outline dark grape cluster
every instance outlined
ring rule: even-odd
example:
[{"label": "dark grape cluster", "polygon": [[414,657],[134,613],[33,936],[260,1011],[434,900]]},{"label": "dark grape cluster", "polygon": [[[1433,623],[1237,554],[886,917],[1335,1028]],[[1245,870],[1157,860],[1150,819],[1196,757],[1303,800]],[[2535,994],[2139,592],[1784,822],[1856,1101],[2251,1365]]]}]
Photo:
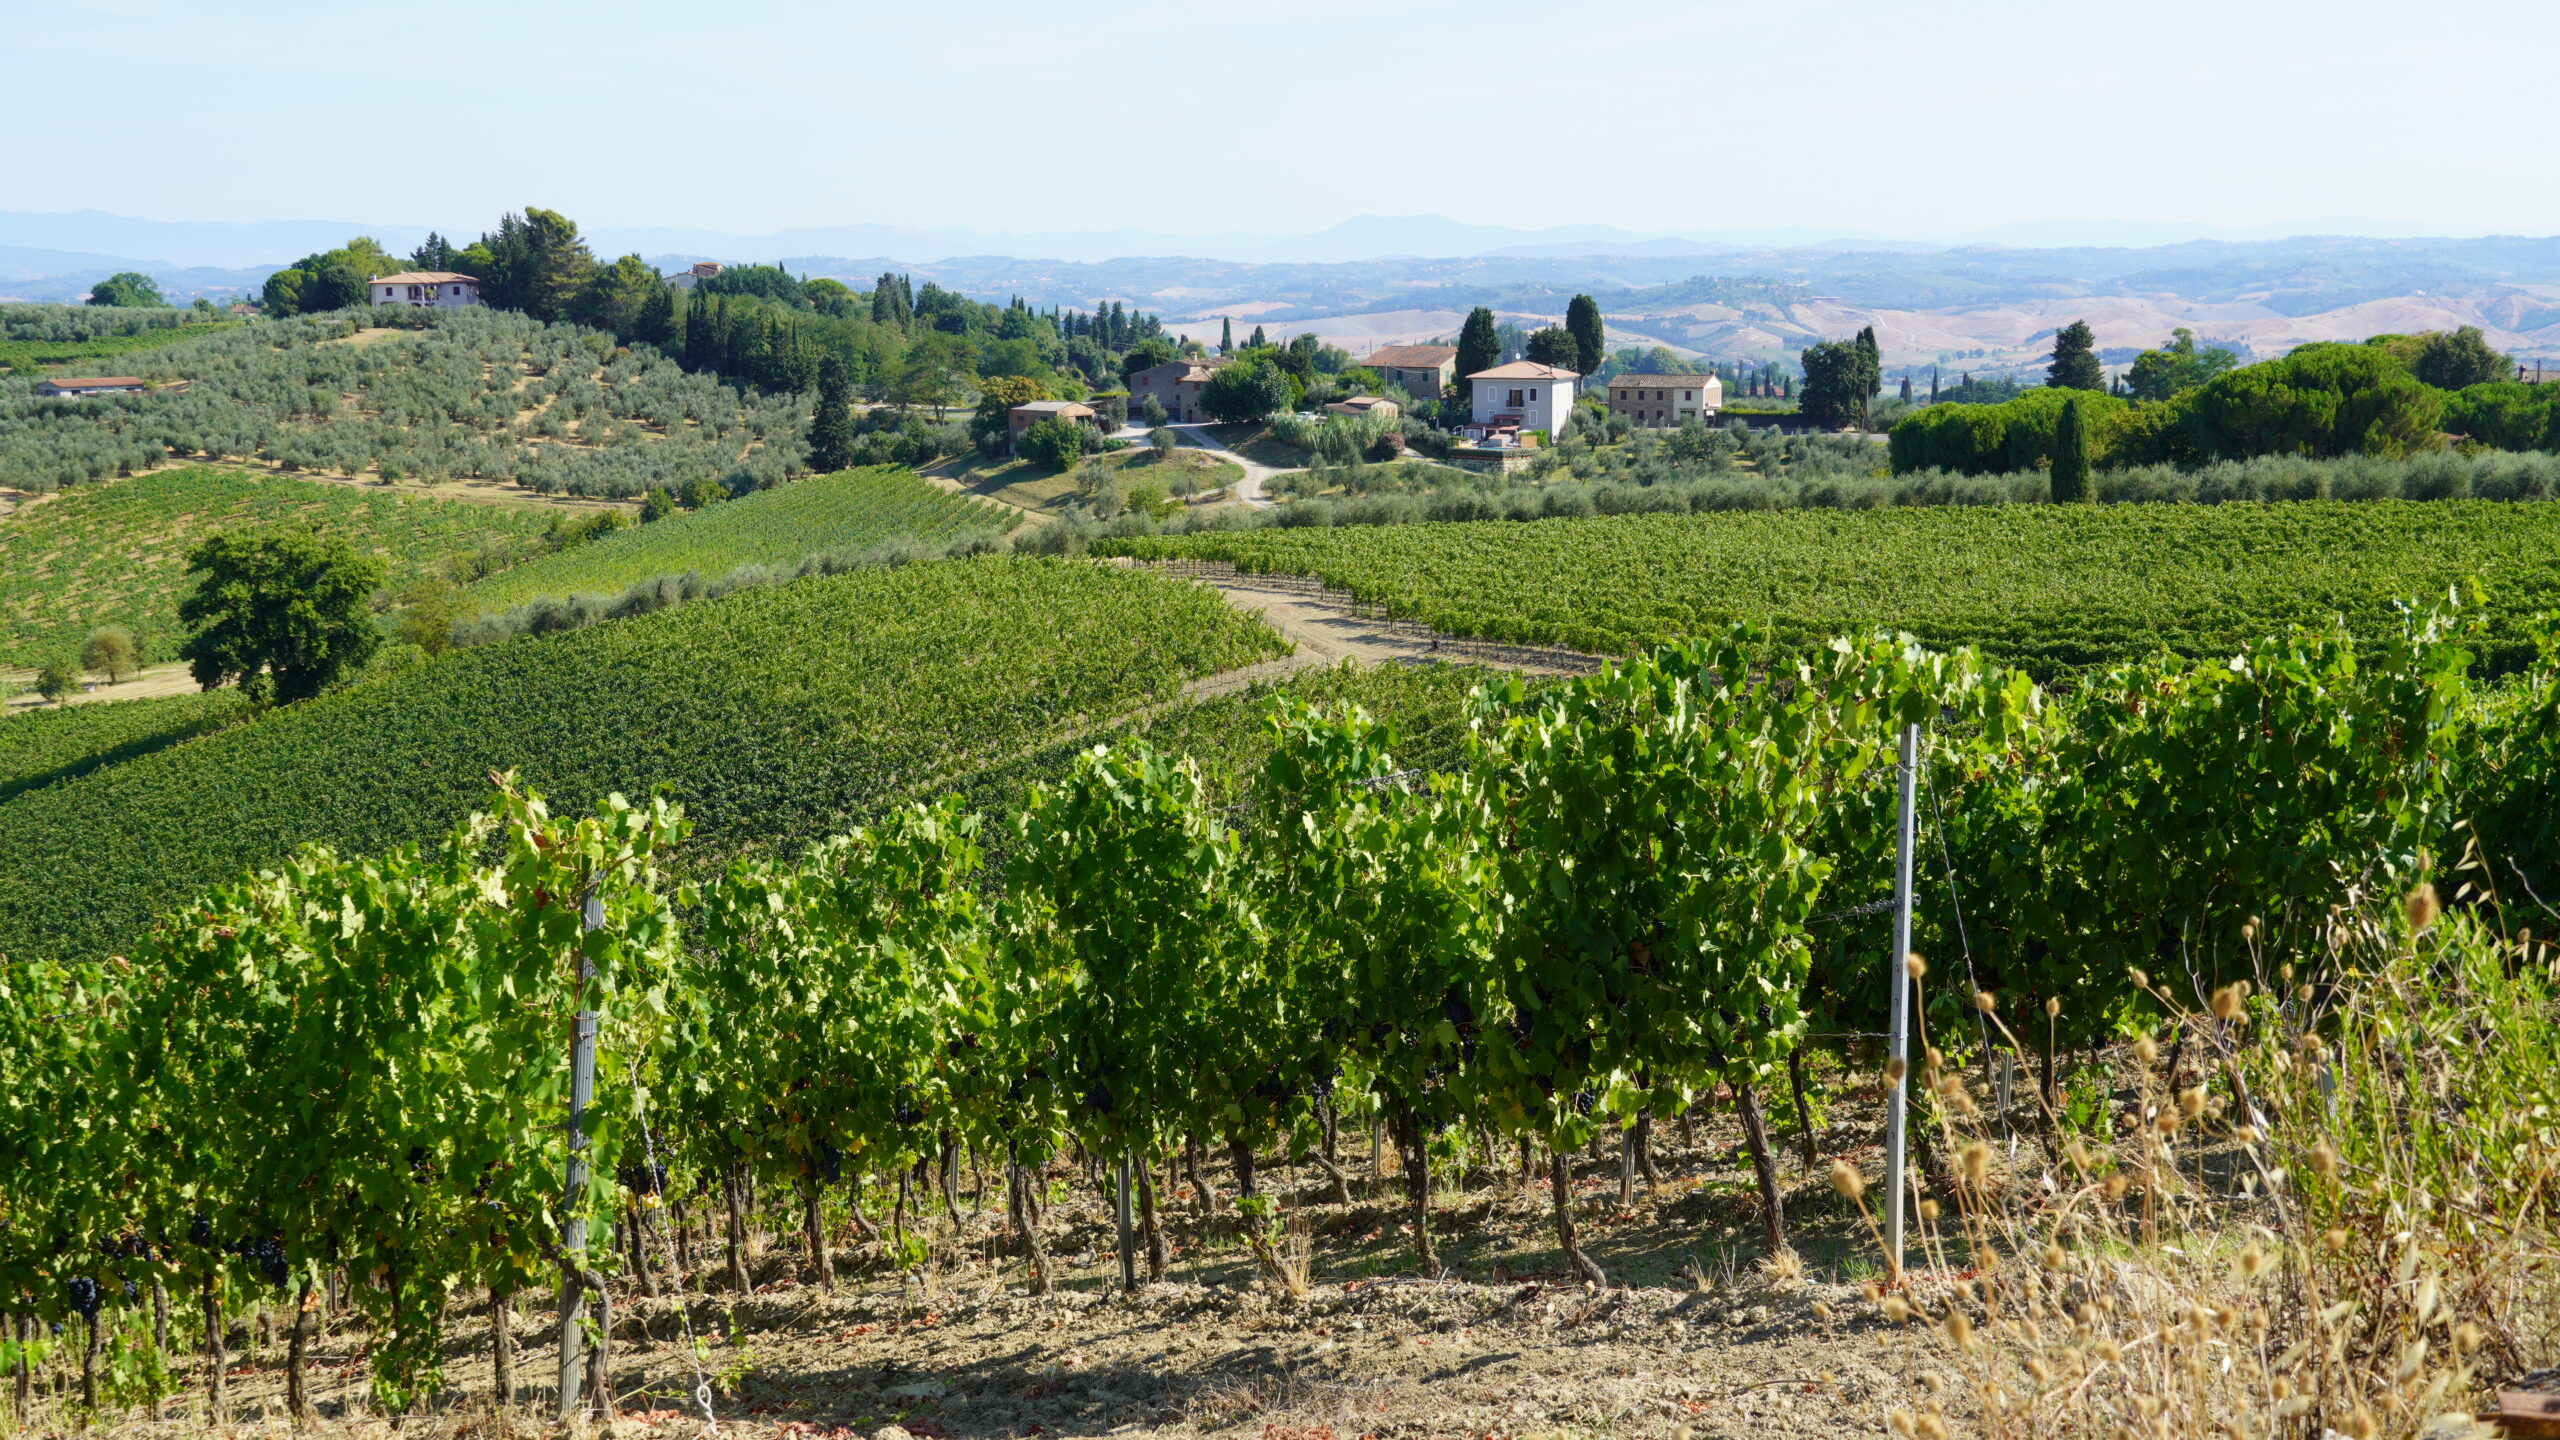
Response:
[{"label": "dark grape cluster", "polygon": [[664,1193],[668,1174],[663,1164],[633,1163],[620,1167],[617,1172],[617,1179],[622,1188],[635,1195],[652,1195]]},{"label": "dark grape cluster", "polygon": [[96,1278],[82,1275],[70,1277],[66,1282],[66,1297],[71,1308],[85,1320],[94,1323],[101,1307],[101,1292]]},{"label": "dark grape cluster", "polygon": [[827,1184],[840,1183],[842,1176],[843,1152],[832,1143],[820,1142],[815,1159],[818,1173]]},{"label": "dark grape cluster", "polygon": [[290,1270],[281,1240],[275,1237],[261,1237],[253,1236],[233,1243],[225,1247],[228,1252],[251,1262],[270,1285],[282,1286],[289,1276]]}]

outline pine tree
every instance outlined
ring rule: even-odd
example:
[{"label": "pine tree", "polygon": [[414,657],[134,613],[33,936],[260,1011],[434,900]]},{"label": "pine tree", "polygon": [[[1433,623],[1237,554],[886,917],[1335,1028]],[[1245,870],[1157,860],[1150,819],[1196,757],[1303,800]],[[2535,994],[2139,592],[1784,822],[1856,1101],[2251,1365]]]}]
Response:
[{"label": "pine tree", "polygon": [[2103,367],[2095,354],[2093,332],[2085,321],[2076,320],[2056,333],[2053,360],[2048,371],[2048,383],[2051,387],[2101,392],[2107,387]]},{"label": "pine tree", "polygon": [[1477,306],[1472,309],[1463,324],[1457,342],[1456,371],[1462,396],[1472,398],[1472,383],[1467,377],[1477,372],[1492,368],[1499,362],[1501,350],[1495,319],[1489,307]]},{"label": "pine tree", "polygon": [[850,408],[851,389],[849,368],[841,355],[829,354],[819,368],[818,396],[809,434],[809,465],[817,473],[831,473],[850,468],[854,462],[854,426]]},{"label": "pine tree", "polygon": [[2090,449],[2083,413],[2083,400],[2075,395],[2065,403],[2057,424],[2050,481],[2052,500],[2057,503],[2074,503],[2085,498],[2091,463]]},{"label": "pine tree", "polygon": [[1585,376],[1596,374],[1605,359],[1605,334],[1601,314],[1595,299],[1587,294],[1577,294],[1570,301],[1566,312],[1565,327],[1574,337],[1578,354],[1577,372]]},{"label": "pine tree", "polygon": [[1222,317],[1221,339],[1219,343],[1219,352],[1222,356],[1233,352],[1233,339],[1231,318]]}]

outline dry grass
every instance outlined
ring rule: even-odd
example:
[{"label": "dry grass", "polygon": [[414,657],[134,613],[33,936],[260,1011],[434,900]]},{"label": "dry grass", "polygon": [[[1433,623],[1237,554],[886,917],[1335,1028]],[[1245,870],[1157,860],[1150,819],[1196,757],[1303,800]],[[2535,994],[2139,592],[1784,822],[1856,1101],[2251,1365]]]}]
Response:
[{"label": "dry grass", "polygon": [[[2283,966],[2262,986],[2237,981],[2195,1009],[2152,987],[2200,1068],[2170,1074],[2157,1039],[2139,1038],[2126,1066],[2139,1103],[2120,1134],[2058,1137],[2048,1148],[2008,1147],[1963,1078],[1933,1049],[1917,1080],[1949,1164],[1933,1199],[1912,1176],[1918,1224],[1913,1269],[1867,1288],[1872,1304],[1956,1377],[1891,1412],[1897,1435],[2349,1437],[2489,1435],[2474,1414],[2495,1405],[2488,1382],[2549,1362],[2560,1325],[2552,1216],[2560,1163],[2552,950],[2478,915],[2443,917],[2424,886],[2402,911],[2343,917],[2332,924],[2320,984]],[[1863,1189],[1855,1173],[1838,1174],[1842,1194]]]}]

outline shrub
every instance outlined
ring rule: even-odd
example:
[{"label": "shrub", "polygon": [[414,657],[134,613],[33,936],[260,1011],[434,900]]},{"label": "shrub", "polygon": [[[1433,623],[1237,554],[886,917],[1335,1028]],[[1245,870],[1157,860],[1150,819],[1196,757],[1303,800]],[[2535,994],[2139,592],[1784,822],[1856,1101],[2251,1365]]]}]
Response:
[{"label": "shrub", "polygon": [[81,657],[82,667],[89,672],[105,675],[110,684],[119,683],[138,668],[138,651],[134,637],[128,628],[118,625],[96,627],[87,637]]}]

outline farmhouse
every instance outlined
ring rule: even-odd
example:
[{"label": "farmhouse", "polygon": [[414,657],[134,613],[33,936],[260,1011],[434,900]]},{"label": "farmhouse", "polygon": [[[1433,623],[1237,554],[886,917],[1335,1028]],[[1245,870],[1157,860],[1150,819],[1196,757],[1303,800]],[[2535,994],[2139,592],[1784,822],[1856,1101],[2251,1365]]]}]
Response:
[{"label": "farmhouse", "polygon": [[1394,402],[1377,396],[1355,395],[1325,405],[1323,409],[1329,413],[1353,416],[1377,415],[1389,419],[1396,419],[1401,415],[1400,407]]},{"label": "farmhouse", "polygon": [[368,281],[372,305],[432,306],[450,308],[481,304],[480,282],[476,277],[452,272],[422,271],[376,277]]},{"label": "farmhouse", "polygon": [[1008,427],[1008,449],[1014,445],[1029,426],[1044,420],[1065,420],[1091,425],[1099,424],[1098,412],[1091,407],[1077,402],[1058,400],[1043,400],[1010,407],[1007,413]]},{"label": "farmhouse", "polygon": [[1500,433],[1540,432],[1552,437],[1572,412],[1575,383],[1581,378],[1576,372],[1536,362],[1518,361],[1468,375],[1473,391],[1472,423],[1464,428],[1472,439]]},{"label": "farmhouse", "polygon": [[1179,359],[1129,375],[1129,397],[1133,411],[1143,407],[1146,397],[1154,396],[1172,421],[1192,424],[1206,417],[1200,407],[1201,392],[1216,369],[1233,361],[1230,356]]},{"label": "farmhouse", "polygon": [[1714,375],[1657,375],[1621,374],[1608,382],[1608,406],[1612,413],[1626,419],[1635,427],[1675,427],[1691,419],[1703,421],[1713,418],[1722,405],[1722,381]]},{"label": "farmhouse", "polygon": [[93,396],[145,393],[149,387],[139,377],[64,377],[43,380],[35,388],[35,395],[52,398],[83,398]]},{"label": "farmhouse", "polygon": [[688,270],[664,278],[669,285],[682,290],[690,290],[703,280],[719,275],[725,267],[719,262],[705,261],[693,263]]},{"label": "farmhouse", "polygon": [[1396,345],[1381,347],[1359,363],[1377,372],[1383,385],[1402,389],[1408,395],[1422,399],[1439,399],[1454,380],[1457,347],[1446,345]]}]

